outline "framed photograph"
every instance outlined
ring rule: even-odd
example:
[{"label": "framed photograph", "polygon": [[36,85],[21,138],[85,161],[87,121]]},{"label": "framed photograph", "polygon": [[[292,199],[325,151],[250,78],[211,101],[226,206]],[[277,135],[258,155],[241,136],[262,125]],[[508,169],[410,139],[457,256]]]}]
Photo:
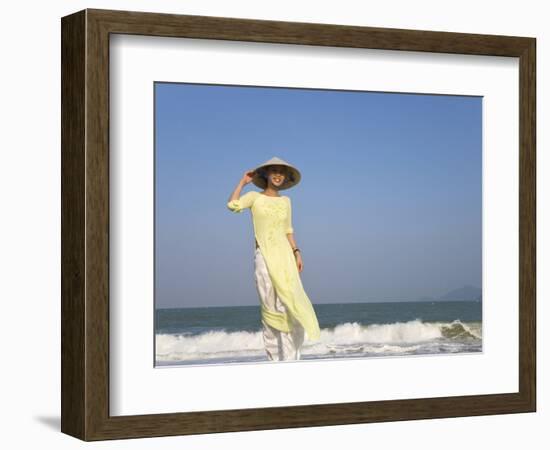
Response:
[{"label": "framed photograph", "polygon": [[62,47],[62,432],[86,441],[529,412],[536,411],[536,38],[89,9],[61,19]]}]

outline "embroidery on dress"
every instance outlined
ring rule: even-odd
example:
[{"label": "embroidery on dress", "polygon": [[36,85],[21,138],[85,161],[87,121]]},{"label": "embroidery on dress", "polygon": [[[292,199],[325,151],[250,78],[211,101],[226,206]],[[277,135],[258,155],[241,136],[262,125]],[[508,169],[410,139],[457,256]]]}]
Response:
[{"label": "embroidery on dress", "polygon": [[263,215],[270,218],[269,225],[268,225],[270,229],[280,228],[283,226],[288,214],[287,211],[286,206],[281,204],[272,204],[268,205],[264,205],[261,211]]}]

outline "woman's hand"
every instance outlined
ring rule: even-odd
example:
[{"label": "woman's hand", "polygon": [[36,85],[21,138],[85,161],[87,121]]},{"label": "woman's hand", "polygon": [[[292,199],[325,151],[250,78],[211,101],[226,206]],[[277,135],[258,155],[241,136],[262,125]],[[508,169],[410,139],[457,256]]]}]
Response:
[{"label": "woman's hand", "polygon": [[249,170],[245,172],[241,180],[241,184],[244,185],[249,184],[253,179],[255,175],[255,171],[253,170]]},{"label": "woman's hand", "polygon": [[298,252],[295,252],[295,256],[297,267],[299,272],[302,272],[303,268],[303,263],[302,259],[301,254],[298,250]]}]

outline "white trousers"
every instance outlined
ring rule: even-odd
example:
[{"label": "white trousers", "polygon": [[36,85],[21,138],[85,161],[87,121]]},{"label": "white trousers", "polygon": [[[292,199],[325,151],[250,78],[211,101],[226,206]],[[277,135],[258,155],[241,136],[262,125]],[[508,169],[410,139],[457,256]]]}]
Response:
[{"label": "white trousers", "polygon": [[[266,352],[269,360],[275,361],[292,360],[299,360],[301,355],[301,348],[304,341],[304,328],[296,319],[292,318],[293,327],[292,331],[287,333],[273,328],[262,320],[263,328],[263,338]],[[260,300],[265,308],[271,311],[286,313],[286,308],[275,291],[263,256],[258,246],[255,250],[255,276],[256,284]]]}]

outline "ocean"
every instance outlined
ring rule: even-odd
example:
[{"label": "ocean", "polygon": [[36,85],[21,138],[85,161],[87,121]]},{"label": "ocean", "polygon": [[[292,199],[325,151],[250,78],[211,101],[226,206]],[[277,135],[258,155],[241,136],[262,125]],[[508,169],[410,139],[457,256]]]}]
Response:
[{"label": "ocean", "polygon": [[[301,360],[344,358],[359,358],[429,354],[469,353],[482,351],[482,303],[475,301],[427,301],[423,302],[402,302],[314,304],[321,331],[321,339],[314,342],[305,341],[301,351]],[[155,350],[157,366],[256,362],[267,361],[262,339],[260,307],[248,306],[157,309],[155,316],[155,329],[156,333]]]}]

